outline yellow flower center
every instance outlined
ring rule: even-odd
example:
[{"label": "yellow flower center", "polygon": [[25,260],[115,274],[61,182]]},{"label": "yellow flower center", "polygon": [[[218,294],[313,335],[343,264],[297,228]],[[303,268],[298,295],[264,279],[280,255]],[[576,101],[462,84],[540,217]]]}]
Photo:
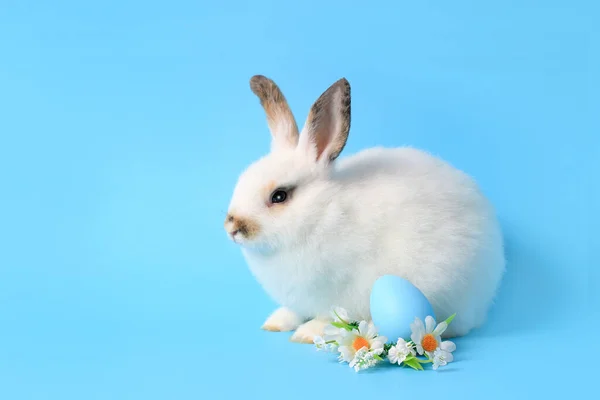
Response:
[{"label": "yellow flower center", "polygon": [[432,352],[436,350],[438,346],[438,342],[432,334],[426,334],[423,338],[421,344],[421,345],[425,351]]},{"label": "yellow flower center", "polygon": [[352,346],[355,351],[359,351],[361,348],[365,347],[369,348],[369,342],[364,338],[359,336],[353,341]]}]

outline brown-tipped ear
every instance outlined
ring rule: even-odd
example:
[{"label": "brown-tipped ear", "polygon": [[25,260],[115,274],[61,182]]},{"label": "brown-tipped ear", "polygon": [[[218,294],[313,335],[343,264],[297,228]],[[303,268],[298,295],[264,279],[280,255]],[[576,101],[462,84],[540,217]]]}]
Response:
[{"label": "brown-tipped ear", "polygon": [[349,134],[351,117],[351,91],[349,82],[344,78],[342,78],[329,87],[318,99],[311,108],[302,135],[306,135],[309,145],[312,145],[317,161],[323,160],[328,163],[336,159],[344,148]]},{"label": "brown-tipped ear", "polygon": [[268,125],[272,135],[274,147],[280,146],[294,148],[297,146],[299,134],[297,125],[294,117],[283,94],[276,84],[270,79],[261,75],[256,75],[251,78],[250,83],[251,90],[260,100],[260,102],[266,113]]}]

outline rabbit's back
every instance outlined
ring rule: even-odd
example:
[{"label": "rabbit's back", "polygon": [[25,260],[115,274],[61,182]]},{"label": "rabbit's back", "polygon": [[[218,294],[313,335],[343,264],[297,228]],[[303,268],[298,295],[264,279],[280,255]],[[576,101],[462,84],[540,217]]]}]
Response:
[{"label": "rabbit's back", "polygon": [[[341,160],[332,179],[344,188],[345,214],[350,217],[344,223],[355,224],[351,229],[354,237],[348,241],[367,241],[371,248],[357,263],[357,287],[352,288],[355,296],[361,291],[363,300],[367,297],[375,280],[385,274],[400,275],[419,287],[430,300],[439,319],[444,319],[456,311],[457,315],[449,335],[460,335],[481,324],[494,297],[504,269],[504,260],[502,238],[494,210],[470,177],[443,161],[422,151],[410,148],[385,149],[373,148]],[[368,317],[368,304],[355,304],[364,317]]]}]

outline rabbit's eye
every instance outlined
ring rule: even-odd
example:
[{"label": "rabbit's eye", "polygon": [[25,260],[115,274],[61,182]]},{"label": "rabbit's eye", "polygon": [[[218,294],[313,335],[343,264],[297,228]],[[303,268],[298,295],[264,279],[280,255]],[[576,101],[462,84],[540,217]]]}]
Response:
[{"label": "rabbit's eye", "polygon": [[288,193],[284,190],[280,189],[274,191],[271,197],[271,201],[273,204],[278,203],[282,203],[286,201],[288,197]]}]

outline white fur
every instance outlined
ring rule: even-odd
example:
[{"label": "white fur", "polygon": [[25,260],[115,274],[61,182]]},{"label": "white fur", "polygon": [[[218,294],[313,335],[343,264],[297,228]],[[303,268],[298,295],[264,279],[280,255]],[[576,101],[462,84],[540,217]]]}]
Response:
[{"label": "white fur", "polygon": [[[493,209],[471,178],[438,158],[412,148],[372,148],[328,165],[315,162],[305,145],[294,148],[279,148],[251,165],[240,177],[230,204],[230,212],[258,221],[262,229],[256,238],[238,240],[251,271],[266,291],[276,302],[297,314],[300,320],[317,319],[317,323],[298,333],[299,337],[319,334],[333,306],[343,307],[356,319],[370,320],[369,296],[373,283],[382,275],[393,274],[407,279],[422,291],[431,303],[438,321],[458,313],[444,336],[449,337],[463,335],[482,324],[495,295],[505,267],[501,232]],[[298,185],[288,204],[266,207],[263,189],[269,182]]]}]

